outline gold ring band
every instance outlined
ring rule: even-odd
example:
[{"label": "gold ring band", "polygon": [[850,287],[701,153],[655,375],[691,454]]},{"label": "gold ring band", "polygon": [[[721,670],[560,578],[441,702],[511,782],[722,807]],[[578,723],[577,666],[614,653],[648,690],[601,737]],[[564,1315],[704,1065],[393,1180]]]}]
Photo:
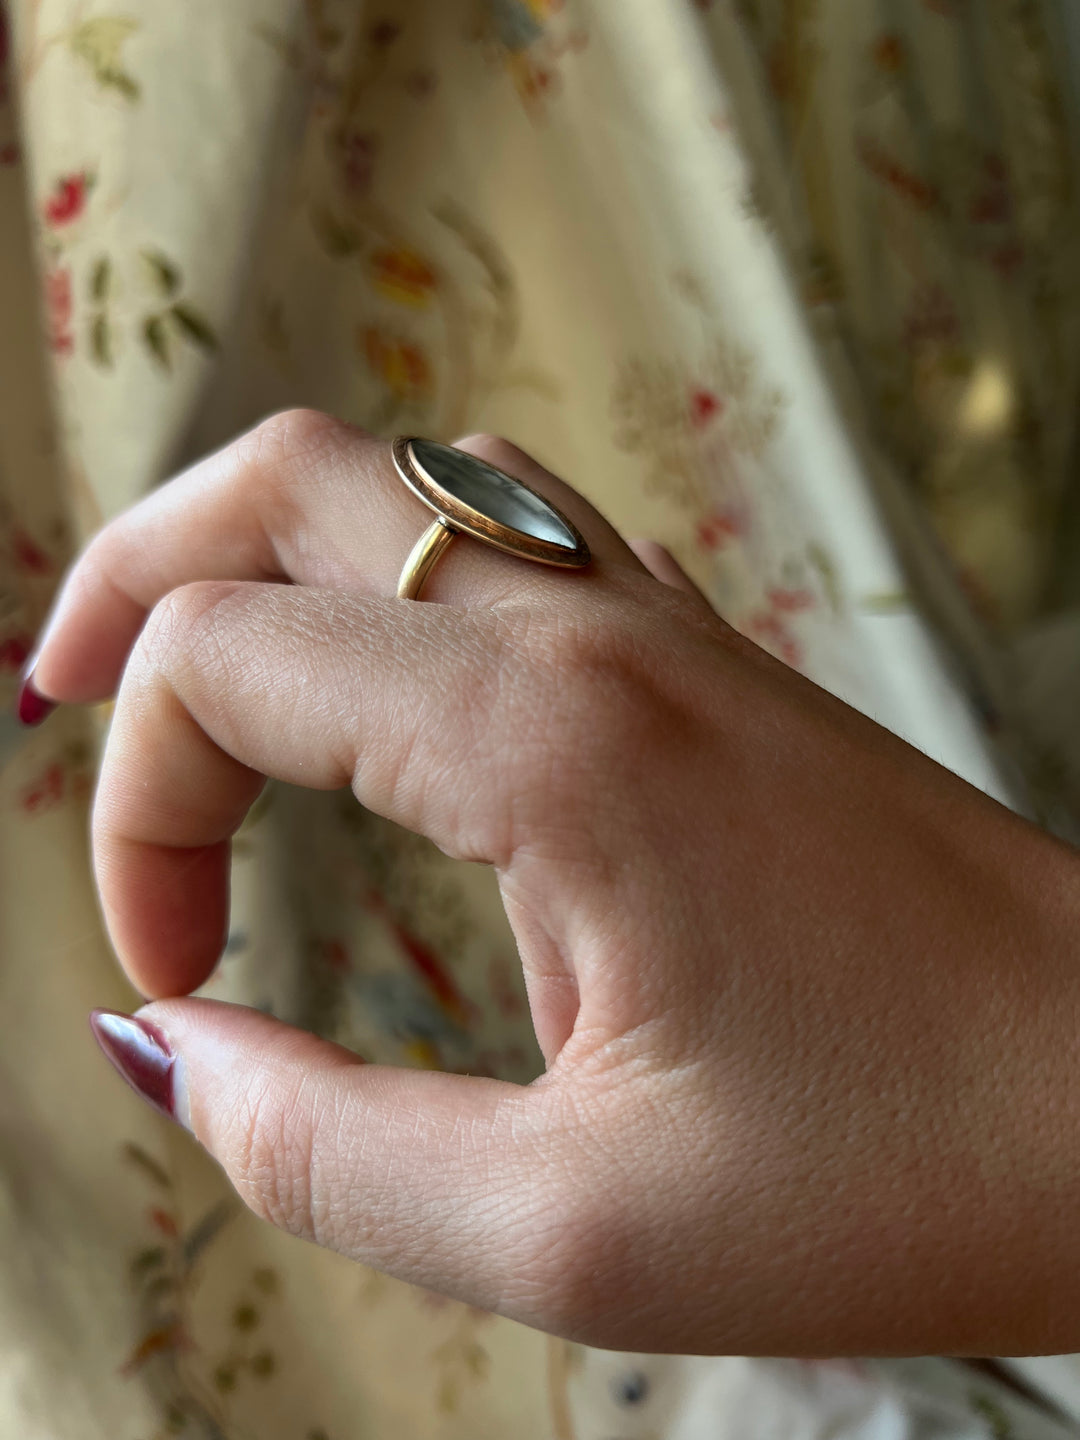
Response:
[{"label": "gold ring band", "polygon": [[398,581],[397,598],[417,600],[429,574],[440,557],[458,533],[441,516],[424,531],[408,556]]},{"label": "gold ring band", "polygon": [[397,586],[397,598],[418,600],[431,571],[457,534],[464,533],[505,552],[551,566],[576,569],[586,566],[591,558],[587,542],[571,521],[548,500],[519,480],[465,451],[418,437],[397,437],[391,444],[396,471],[410,489],[437,517],[419,538],[405,562]]}]

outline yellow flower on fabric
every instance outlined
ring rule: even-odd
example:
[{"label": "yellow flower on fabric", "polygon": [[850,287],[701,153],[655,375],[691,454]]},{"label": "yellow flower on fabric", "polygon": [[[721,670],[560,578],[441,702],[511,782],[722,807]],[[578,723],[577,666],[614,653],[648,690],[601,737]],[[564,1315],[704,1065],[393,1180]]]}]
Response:
[{"label": "yellow flower on fabric", "polygon": [[375,250],[370,259],[373,284],[380,294],[398,303],[416,308],[426,307],[430,302],[437,283],[436,271],[422,256],[404,246]]},{"label": "yellow flower on fabric", "polygon": [[431,367],[423,350],[413,342],[387,334],[371,326],[362,333],[363,348],[372,371],[382,380],[393,394],[403,400],[414,400],[422,398],[430,392],[432,377]]}]

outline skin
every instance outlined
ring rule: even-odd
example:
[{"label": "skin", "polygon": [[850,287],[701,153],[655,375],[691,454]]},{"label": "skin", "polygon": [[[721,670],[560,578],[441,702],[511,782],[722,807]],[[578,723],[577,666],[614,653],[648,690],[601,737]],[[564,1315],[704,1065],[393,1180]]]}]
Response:
[{"label": "skin", "polygon": [[[1077,855],[761,651],[724,624],[659,547],[629,548],[585,500],[504,441],[478,436],[462,444],[547,494],[584,532],[596,558],[586,573],[556,573],[459,538],[436,569],[422,603],[387,598],[428,513],[393,474],[388,445],[319,414],[280,415],[153,493],[99,532],[68,574],[37,657],[34,682],[47,697],[76,703],[118,696],[91,819],[94,865],[105,922],[118,956],[178,1059],[182,1116],[257,1214],[406,1280],[601,1348],[719,1354],[1012,1354],[1079,1349],[1080,1195],[1080,867]],[[228,843],[268,776],[321,790],[350,786],[361,804],[433,839],[447,854],[493,865],[517,941],[547,1073],[530,1086],[357,1064],[351,1053],[241,1007],[184,997],[212,972],[226,935]]]}]

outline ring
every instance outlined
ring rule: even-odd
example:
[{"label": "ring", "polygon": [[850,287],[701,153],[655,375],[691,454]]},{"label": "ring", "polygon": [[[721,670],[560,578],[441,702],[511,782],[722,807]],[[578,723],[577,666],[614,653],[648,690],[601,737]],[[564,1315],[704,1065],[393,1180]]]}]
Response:
[{"label": "ring", "polygon": [[555,567],[583,568],[591,559],[588,544],[572,522],[545,498],[515,478],[463,450],[418,437],[396,437],[391,444],[396,470],[409,488],[437,517],[411,549],[397,586],[397,598],[417,600],[432,568],[457,534],[464,533],[505,552]]}]

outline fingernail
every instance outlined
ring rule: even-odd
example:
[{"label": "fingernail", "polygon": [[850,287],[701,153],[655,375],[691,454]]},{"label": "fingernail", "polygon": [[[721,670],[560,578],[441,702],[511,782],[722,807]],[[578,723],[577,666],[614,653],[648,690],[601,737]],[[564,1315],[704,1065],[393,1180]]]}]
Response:
[{"label": "fingernail", "polygon": [[147,1021],[111,1010],[96,1009],[90,1013],[90,1025],[95,1037],[106,1056],[135,1091],[161,1113],[173,1119],[183,1120],[179,1113],[181,1096],[178,1081],[176,1058],[161,1031]]},{"label": "fingernail", "polygon": [[41,695],[34,687],[32,681],[32,670],[24,676],[16,701],[16,712],[18,720],[25,726],[37,726],[56,708],[57,703]]}]

